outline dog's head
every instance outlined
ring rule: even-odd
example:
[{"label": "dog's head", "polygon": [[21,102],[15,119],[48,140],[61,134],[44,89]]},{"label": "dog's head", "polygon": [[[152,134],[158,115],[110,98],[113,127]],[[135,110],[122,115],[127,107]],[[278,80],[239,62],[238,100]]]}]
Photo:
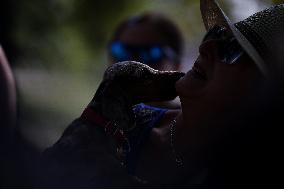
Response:
[{"label": "dog's head", "polygon": [[105,72],[103,81],[109,82],[120,87],[131,99],[133,104],[142,102],[157,101],[162,101],[174,99],[177,95],[175,88],[176,81],[180,79],[185,73],[174,71],[159,71],[152,68],[144,64],[138,62],[132,61],[126,61],[124,62],[117,63],[108,68]]},{"label": "dog's head", "polygon": [[101,110],[103,115],[110,119],[122,122],[120,125],[126,125],[133,121],[132,108],[131,108],[134,104],[145,102],[162,101],[174,99],[177,95],[175,88],[175,83],[185,74],[177,71],[161,71],[155,70],[144,64],[132,61],[126,61],[124,62],[116,63],[107,69],[104,74],[103,80],[98,89],[94,98],[94,101],[101,104]]}]

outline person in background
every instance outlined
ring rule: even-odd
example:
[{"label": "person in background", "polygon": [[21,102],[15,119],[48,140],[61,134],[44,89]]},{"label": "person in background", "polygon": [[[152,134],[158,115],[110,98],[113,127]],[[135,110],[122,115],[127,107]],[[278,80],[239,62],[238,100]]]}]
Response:
[{"label": "person in background", "polygon": [[[109,63],[111,65],[118,62],[131,60],[143,63],[155,69],[165,71],[180,71],[181,67],[181,61],[184,48],[183,37],[181,32],[175,23],[165,16],[161,14],[152,12],[148,12],[140,15],[133,16],[120,23],[114,32],[112,37],[107,47],[108,51]],[[176,109],[180,108],[180,103],[178,97],[175,100],[162,102],[151,102],[149,105],[162,108],[172,109]]]}]

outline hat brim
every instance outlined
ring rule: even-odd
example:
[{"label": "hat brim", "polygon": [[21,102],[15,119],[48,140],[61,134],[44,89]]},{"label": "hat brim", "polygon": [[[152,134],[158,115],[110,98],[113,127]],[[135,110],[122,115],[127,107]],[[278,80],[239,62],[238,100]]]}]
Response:
[{"label": "hat brim", "polygon": [[268,70],[266,65],[264,61],[261,57],[260,55],[250,42],[234,25],[226,15],[215,0],[200,0],[200,8],[204,24],[207,31],[214,26],[217,25],[225,27],[231,32],[246,52],[252,59],[255,63],[261,72],[264,76],[268,76]]}]

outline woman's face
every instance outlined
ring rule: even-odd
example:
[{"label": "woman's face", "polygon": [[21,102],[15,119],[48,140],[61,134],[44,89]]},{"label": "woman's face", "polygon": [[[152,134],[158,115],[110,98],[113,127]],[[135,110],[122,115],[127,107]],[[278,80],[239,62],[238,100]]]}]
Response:
[{"label": "woman's face", "polygon": [[[191,70],[187,72],[187,74],[176,83],[176,88],[181,100],[183,110],[183,114],[186,114],[185,119],[192,119],[198,122],[201,120],[205,120],[213,116],[220,115],[233,109],[242,102],[244,98],[248,97],[250,92],[254,85],[253,84],[260,75],[259,71],[253,61],[239,48],[231,47],[230,43],[226,44],[222,39],[210,39],[208,40],[204,40],[200,46],[199,51],[199,56]],[[232,57],[235,62],[231,65]]]}]

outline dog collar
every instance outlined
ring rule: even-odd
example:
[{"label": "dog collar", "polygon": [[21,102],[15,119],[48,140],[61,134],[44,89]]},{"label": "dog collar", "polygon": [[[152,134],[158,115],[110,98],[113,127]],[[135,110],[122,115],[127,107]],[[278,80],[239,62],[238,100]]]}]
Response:
[{"label": "dog collar", "polygon": [[124,133],[122,129],[119,129],[118,125],[114,122],[107,119],[100,114],[94,111],[92,108],[88,107],[83,111],[83,112],[80,117],[81,120],[90,124],[93,126],[98,127],[103,129],[105,133],[114,139],[118,147],[118,149],[124,149],[126,151],[130,151],[130,148],[128,140]]}]

